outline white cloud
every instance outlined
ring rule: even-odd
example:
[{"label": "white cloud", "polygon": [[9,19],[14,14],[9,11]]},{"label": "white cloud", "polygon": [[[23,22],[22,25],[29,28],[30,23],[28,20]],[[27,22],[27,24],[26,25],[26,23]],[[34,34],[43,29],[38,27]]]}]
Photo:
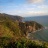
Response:
[{"label": "white cloud", "polygon": [[45,1],[43,0],[26,0],[30,3],[43,3]]},{"label": "white cloud", "polygon": [[48,8],[48,6],[46,5],[40,5],[36,7],[44,9],[42,8]]},{"label": "white cloud", "polygon": [[48,15],[48,7],[45,5],[37,5],[39,6],[33,5],[23,5],[19,6],[14,8],[15,9],[10,9],[5,12],[6,13],[14,15],[27,16],[35,16],[44,15]]},{"label": "white cloud", "polygon": [[42,15],[40,16],[44,15],[48,15],[48,13],[43,11],[30,11],[26,12],[22,14],[19,15],[24,16],[39,16]]}]

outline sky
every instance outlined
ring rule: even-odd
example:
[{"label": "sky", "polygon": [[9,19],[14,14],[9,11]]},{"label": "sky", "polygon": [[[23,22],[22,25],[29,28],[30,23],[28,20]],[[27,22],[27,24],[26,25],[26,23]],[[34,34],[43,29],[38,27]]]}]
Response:
[{"label": "sky", "polygon": [[17,15],[25,17],[28,16],[37,16],[48,15],[48,0],[0,0],[0,13],[4,13],[13,15]]}]

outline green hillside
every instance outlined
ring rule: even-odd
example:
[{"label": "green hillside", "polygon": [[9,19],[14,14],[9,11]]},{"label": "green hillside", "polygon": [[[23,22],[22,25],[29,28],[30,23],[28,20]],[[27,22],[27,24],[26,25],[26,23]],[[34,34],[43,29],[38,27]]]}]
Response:
[{"label": "green hillside", "polygon": [[[35,21],[30,21],[30,22],[21,22],[20,19],[18,20],[16,19],[16,20],[14,20],[14,17],[12,18],[9,15],[6,15],[6,14],[4,15],[4,14],[0,14],[0,48],[31,48],[34,47],[34,48],[36,47],[36,48],[40,48],[41,47],[41,48],[45,48],[47,46],[47,43],[45,43],[46,45],[43,44],[43,43],[42,44],[39,44],[40,42],[36,44],[36,43],[33,43],[37,41],[33,41],[33,42],[26,38],[27,35],[28,34],[28,32],[33,32],[33,31],[36,31],[36,30],[43,29],[43,26],[38,23],[36,23]],[[21,18],[19,17],[19,18]],[[39,44],[39,45],[38,45]]]}]

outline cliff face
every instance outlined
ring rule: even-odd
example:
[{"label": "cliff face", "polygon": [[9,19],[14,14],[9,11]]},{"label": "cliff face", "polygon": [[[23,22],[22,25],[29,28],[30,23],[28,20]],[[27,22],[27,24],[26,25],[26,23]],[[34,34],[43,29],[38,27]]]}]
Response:
[{"label": "cliff face", "polygon": [[19,24],[21,31],[25,33],[27,36],[27,33],[31,32],[35,32],[37,30],[43,29],[43,26],[38,23],[34,21],[29,21],[25,22],[20,22]]}]

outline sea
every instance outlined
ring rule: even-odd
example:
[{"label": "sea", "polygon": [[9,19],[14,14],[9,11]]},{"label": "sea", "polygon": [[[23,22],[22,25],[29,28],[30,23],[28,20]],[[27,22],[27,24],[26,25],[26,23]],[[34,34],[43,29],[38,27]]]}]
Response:
[{"label": "sea", "polygon": [[38,16],[34,17],[30,16],[31,17],[24,17],[23,21],[35,21],[40,24],[44,26],[45,28],[43,30],[37,31],[34,33],[28,33],[28,38],[30,39],[34,39],[32,38],[39,40],[45,41],[48,42],[48,16]]}]

